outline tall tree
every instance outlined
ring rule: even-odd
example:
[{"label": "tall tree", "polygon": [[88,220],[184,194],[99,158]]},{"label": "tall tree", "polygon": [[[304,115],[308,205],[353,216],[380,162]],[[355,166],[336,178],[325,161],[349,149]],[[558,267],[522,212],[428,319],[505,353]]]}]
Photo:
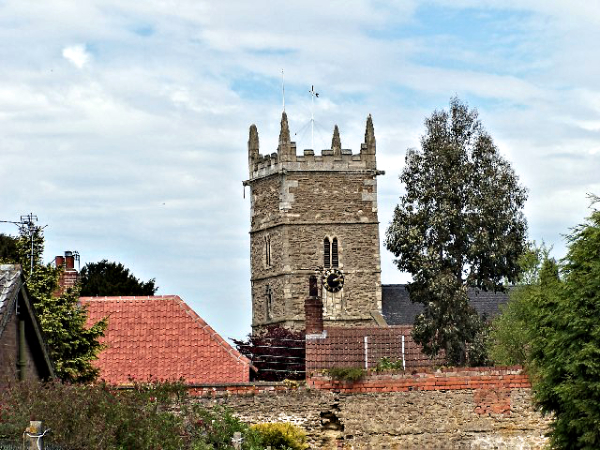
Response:
[{"label": "tall tree", "polygon": [[91,364],[102,347],[98,339],[103,335],[107,325],[106,319],[90,326],[86,326],[87,312],[78,302],[78,288],[69,290],[57,296],[53,295],[57,290],[60,273],[62,269],[43,264],[44,236],[41,228],[30,223],[28,227],[22,227],[20,235],[16,242],[18,251],[18,262],[22,265],[28,291],[34,300],[34,305],[49,348],[49,352],[58,376],[65,381],[93,381],[99,372]]},{"label": "tall tree", "polygon": [[103,296],[130,295],[150,296],[154,294],[158,288],[155,284],[154,278],[144,282],[137,278],[126,268],[121,263],[109,262],[106,259],[96,263],[87,263],[81,271],[80,276],[81,296]]},{"label": "tall tree", "polygon": [[598,322],[600,311],[600,211],[595,211],[585,223],[575,228],[568,237],[569,248],[560,270],[561,278],[557,266],[548,265],[542,275],[542,285],[536,300],[536,310],[533,318],[535,334],[531,341],[529,360],[532,374],[535,399],[544,412],[554,414],[551,433],[552,448],[567,449],[600,449],[600,329]]},{"label": "tall tree", "polygon": [[424,304],[424,311],[416,319],[413,335],[427,353],[434,356],[443,349],[450,363],[460,365],[475,361],[474,355],[469,356],[468,348],[477,341],[483,322],[468,302],[467,289],[473,287],[495,291],[504,289],[504,283],[514,281],[519,273],[518,259],[524,251],[527,225],[522,211],[527,195],[510,165],[500,154],[491,137],[484,129],[478,118],[478,113],[456,98],[451,98],[449,111],[436,111],[425,120],[426,132],[421,139],[421,150],[409,149],[406,156],[406,164],[400,178],[407,189],[395,210],[394,217],[387,231],[385,245],[398,258],[394,261],[399,269],[410,273],[414,279],[409,285],[411,300]]}]

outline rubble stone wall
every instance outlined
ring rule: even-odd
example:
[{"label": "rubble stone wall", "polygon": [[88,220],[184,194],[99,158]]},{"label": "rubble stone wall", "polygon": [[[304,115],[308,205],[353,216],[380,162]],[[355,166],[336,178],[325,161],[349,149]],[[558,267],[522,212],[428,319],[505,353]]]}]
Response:
[{"label": "rubble stone wall", "polygon": [[321,373],[309,380],[306,387],[281,384],[250,384],[231,386],[196,386],[196,401],[206,405],[222,404],[232,408],[235,414],[249,423],[270,422],[289,422],[299,425],[307,431],[312,449],[543,449],[547,441],[544,435],[551,422],[532,407],[530,386],[526,376],[517,368],[478,369],[419,372],[415,374],[390,374],[376,375],[354,384],[333,381]]}]

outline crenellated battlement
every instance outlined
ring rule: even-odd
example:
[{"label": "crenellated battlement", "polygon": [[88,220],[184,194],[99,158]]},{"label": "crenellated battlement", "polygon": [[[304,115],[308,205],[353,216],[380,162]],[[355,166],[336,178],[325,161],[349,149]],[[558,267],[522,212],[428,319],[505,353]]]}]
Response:
[{"label": "crenellated battlement", "polygon": [[376,171],[376,144],[372,119],[369,114],[366,124],[365,139],[361,145],[360,152],[355,154],[349,149],[343,149],[337,124],[333,132],[331,148],[322,150],[320,155],[316,155],[314,149],[305,149],[301,155],[297,155],[296,143],[291,141],[288,122],[286,113],[282,112],[281,126],[277,151],[270,154],[260,155],[258,132],[255,125],[250,126],[248,146],[249,170],[250,181],[286,171],[328,171],[332,172],[341,171]]}]

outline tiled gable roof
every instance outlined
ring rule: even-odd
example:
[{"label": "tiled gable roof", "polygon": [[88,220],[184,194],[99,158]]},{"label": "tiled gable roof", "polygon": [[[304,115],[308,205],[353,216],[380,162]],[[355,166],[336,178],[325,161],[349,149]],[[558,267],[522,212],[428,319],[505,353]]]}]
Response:
[{"label": "tiled gable roof", "polygon": [[[389,325],[413,325],[415,318],[423,309],[422,305],[411,301],[406,284],[394,284],[392,285],[382,285],[382,314]],[[468,288],[468,296],[471,304],[481,316],[485,315],[489,320],[500,313],[500,306],[508,302],[509,298],[508,293],[496,292],[488,292],[478,289]]]},{"label": "tiled gable roof", "polygon": [[248,381],[250,362],[232,347],[200,317],[179,296],[152,296],[148,297],[84,297],[79,300],[88,307],[89,323],[94,323],[108,316],[108,326],[103,341],[108,347],[100,353],[98,360],[94,363],[100,370],[100,377],[111,384],[126,384],[134,380],[140,381],[157,380],[176,380],[183,378],[188,384],[207,383],[236,382]]},{"label": "tiled gable roof", "polygon": [[28,368],[25,370],[26,378],[33,373],[33,377],[50,378],[55,378],[55,372],[53,364],[50,358],[46,342],[33,305],[25,286],[21,266],[17,264],[0,264],[0,369],[14,356],[20,355],[19,342],[17,336],[17,321],[22,322],[24,326],[25,345],[27,349],[25,359]]}]

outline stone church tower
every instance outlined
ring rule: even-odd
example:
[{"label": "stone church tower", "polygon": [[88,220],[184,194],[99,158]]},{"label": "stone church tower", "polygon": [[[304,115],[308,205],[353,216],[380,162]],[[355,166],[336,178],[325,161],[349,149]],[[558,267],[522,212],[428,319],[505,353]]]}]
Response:
[{"label": "stone church tower", "polygon": [[254,332],[267,325],[278,325],[296,329],[304,329],[304,303],[308,293],[309,275],[319,274],[325,325],[346,326],[374,324],[374,316],[381,312],[381,279],[376,176],[384,173],[376,168],[376,144],[371,116],[367,119],[365,139],[358,154],[342,148],[338,127],[334,129],[331,149],[323,150],[321,155],[316,155],[312,149],[304,150],[303,155],[296,155],[296,144],[291,142],[286,112],[282,114],[278,148],[276,153],[261,155],[256,125],[250,127],[248,147],[249,179],[243,184],[251,188],[251,223],[250,238],[251,252],[252,324]]}]

